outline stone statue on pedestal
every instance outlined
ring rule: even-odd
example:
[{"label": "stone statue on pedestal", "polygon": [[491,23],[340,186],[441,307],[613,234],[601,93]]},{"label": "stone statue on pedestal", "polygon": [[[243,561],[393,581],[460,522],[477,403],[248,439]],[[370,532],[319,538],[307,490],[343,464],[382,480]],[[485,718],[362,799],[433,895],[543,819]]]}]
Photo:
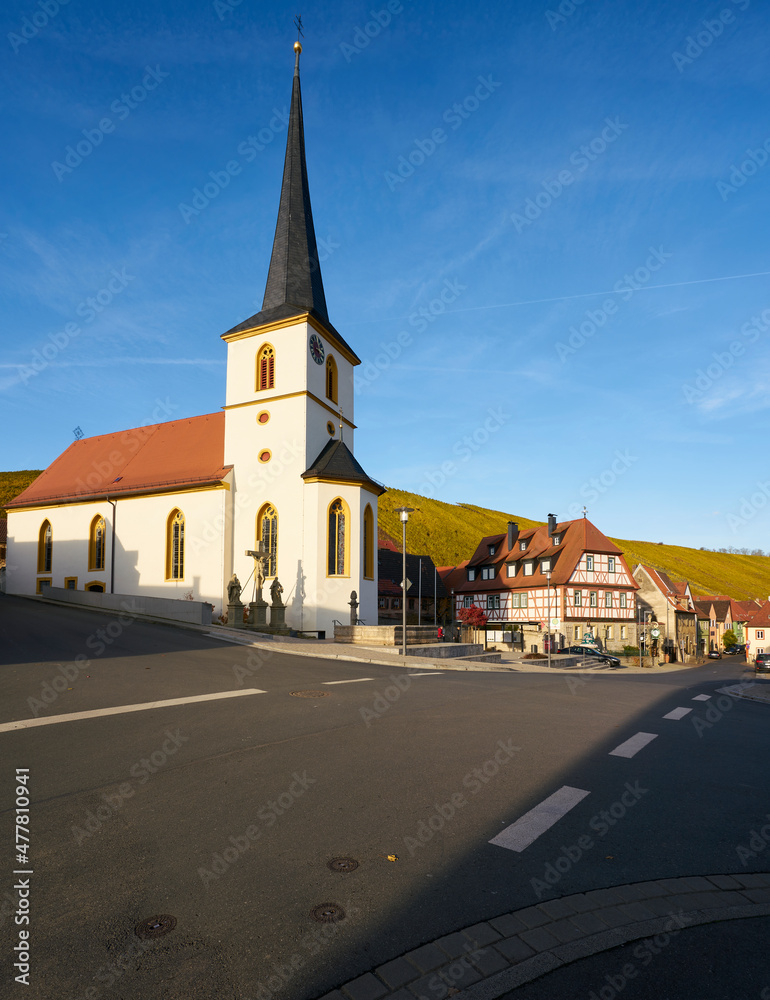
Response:
[{"label": "stone statue on pedestal", "polygon": [[357,599],[357,593],[354,589],[351,593],[351,600],[348,602],[350,607],[350,625],[355,626],[358,621],[358,611],[359,603]]},{"label": "stone statue on pedestal", "polygon": [[270,622],[270,626],[285,627],[285,616],[286,610],[281,597],[283,589],[277,577],[273,581],[270,589],[271,597]]}]

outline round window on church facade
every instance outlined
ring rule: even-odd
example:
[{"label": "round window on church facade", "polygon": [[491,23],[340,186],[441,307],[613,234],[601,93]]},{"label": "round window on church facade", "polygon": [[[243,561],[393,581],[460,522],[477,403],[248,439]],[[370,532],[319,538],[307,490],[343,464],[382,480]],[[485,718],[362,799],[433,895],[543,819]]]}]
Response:
[{"label": "round window on church facade", "polygon": [[261,424],[266,424],[270,419],[270,413],[267,411],[260,411],[257,416],[257,422]]},{"label": "round window on church facade", "polygon": [[333,422],[327,422],[327,430],[329,434],[329,435],[333,437],[335,433],[335,429],[333,424],[331,423]]},{"label": "round window on church facade", "polygon": [[259,461],[262,463],[266,463],[270,461],[272,456],[270,450],[265,449],[259,453]]}]

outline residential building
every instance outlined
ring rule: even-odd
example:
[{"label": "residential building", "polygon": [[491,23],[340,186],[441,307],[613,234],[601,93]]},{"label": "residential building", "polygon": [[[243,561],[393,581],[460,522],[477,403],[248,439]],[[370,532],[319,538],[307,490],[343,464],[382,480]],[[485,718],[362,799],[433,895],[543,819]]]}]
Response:
[{"label": "residential building", "polygon": [[[412,624],[431,624],[442,621],[442,612],[446,614],[447,594],[443,582],[431,558],[427,555],[407,553],[407,579],[410,584],[406,592],[407,608],[407,623]],[[402,619],[402,597],[403,555],[391,541],[381,541],[378,551],[378,624],[400,623]],[[438,597],[438,608],[435,602]]]},{"label": "residential building", "polygon": [[770,653],[770,599],[758,608],[745,624],[747,650],[746,655],[747,661],[753,663],[758,653]]},{"label": "residential building", "polygon": [[455,619],[461,608],[476,605],[488,615],[487,641],[506,647],[516,647],[515,633],[521,633],[521,646],[529,651],[544,651],[550,626],[554,649],[593,638],[602,648],[619,649],[635,640],[636,592],[638,588],[619,548],[586,518],[582,518],[520,531],[515,523],[509,522],[507,533],[484,537],[464,569],[464,578],[455,585]]},{"label": "residential building", "polygon": [[701,643],[706,642],[701,648],[701,652],[706,652],[723,649],[722,638],[725,632],[733,626],[731,599],[723,594],[715,597],[701,597],[695,598],[694,602],[700,622],[708,621],[708,626],[701,627],[700,634]]},{"label": "residential building", "polygon": [[652,623],[646,629],[646,647],[653,658],[663,655],[670,663],[676,660],[687,662],[696,656],[698,651],[697,613],[689,585],[686,581],[674,581],[664,572],[643,564],[637,564],[633,574],[638,586],[637,601],[642,621]]}]

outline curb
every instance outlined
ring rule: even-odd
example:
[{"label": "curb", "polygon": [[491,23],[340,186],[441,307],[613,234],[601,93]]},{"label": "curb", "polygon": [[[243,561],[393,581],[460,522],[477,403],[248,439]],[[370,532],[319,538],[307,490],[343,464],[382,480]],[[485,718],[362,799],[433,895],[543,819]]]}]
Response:
[{"label": "curb", "polygon": [[572,962],[635,941],[663,934],[668,938],[700,924],[770,915],[770,873],[757,873],[669,878],[595,890],[554,899],[481,922],[418,947],[323,995],[319,1000],[440,1000],[451,995],[459,1000],[496,1000],[509,991]]}]

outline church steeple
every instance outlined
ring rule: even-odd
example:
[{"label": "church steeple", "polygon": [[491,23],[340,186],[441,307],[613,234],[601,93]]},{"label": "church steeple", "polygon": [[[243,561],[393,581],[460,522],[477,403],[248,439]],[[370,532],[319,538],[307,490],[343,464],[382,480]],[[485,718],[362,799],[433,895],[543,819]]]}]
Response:
[{"label": "church steeple", "polygon": [[298,40],[295,44],[295,64],[285,160],[278,216],[262,311],[266,318],[276,309],[286,315],[286,306],[293,311],[315,313],[325,324],[329,322],[314,229],[307,174],[299,67],[301,45]]}]

